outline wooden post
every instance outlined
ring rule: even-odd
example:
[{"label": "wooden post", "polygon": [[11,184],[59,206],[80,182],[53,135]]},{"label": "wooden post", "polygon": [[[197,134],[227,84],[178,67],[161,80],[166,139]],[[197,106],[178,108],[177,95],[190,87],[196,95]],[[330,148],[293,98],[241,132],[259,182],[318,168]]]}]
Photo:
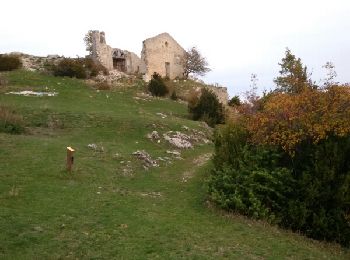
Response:
[{"label": "wooden post", "polygon": [[71,172],[74,161],[74,157],[73,155],[75,150],[73,148],[69,147],[67,147],[67,161],[66,163],[67,171]]}]

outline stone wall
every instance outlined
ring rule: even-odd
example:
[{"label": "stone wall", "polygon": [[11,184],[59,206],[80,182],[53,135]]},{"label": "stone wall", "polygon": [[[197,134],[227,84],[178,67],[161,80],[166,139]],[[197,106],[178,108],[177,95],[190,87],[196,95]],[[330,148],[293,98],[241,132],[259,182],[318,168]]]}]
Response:
[{"label": "stone wall", "polygon": [[104,32],[94,31],[92,33],[92,59],[93,59],[100,62],[108,71],[113,70],[113,64],[112,53],[113,49],[108,45],[106,43],[105,36]]},{"label": "stone wall", "polygon": [[112,48],[106,44],[105,33],[97,31],[92,31],[92,58],[98,61],[110,71],[116,69],[113,62],[113,58],[119,58],[124,60],[124,72],[128,74],[135,74],[140,72],[141,64],[141,59],[134,53],[126,50],[122,50],[117,48]]},{"label": "stone wall", "polygon": [[139,74],[141,71],[141,60],[136,54],[132,52],[128,52],[126,62],[127,69],[126,73],[133,74]]},{"label": "stone wall", "polygon": [[147,39],[143,41],[143,47],[141,55],[142,64],[141,68],[141,72],[144,73],[144,80],[148,82],[151,78],[153,73],[156,72],[163,77],[168,76],[170,79],[181,78],[183,77],[183,66],[182,62],[185,54],[185,50],[167,33],[163,33],[154,37]]},{"label": "stone wall", "polygon": [[208,88],[215,94],[220,102],[221,103],[225,105],[229,104],[228,103],[229,96],[226,87],[216,86],[209,86]]}]

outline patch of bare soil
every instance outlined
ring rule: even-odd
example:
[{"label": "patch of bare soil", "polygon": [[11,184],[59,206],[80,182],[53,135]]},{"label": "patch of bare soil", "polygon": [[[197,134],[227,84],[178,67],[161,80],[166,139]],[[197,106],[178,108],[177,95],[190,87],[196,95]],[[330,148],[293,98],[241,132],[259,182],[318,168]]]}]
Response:
[{"label": "patch of bare soil", "polygon": [[193,164],[196,166],[190,169],[191,170],[186,171],[183,173],[181,181],[184,182],[186,182],[193,177],[195,172],[196,168],[204,165],[210,159],[212,155],[211,153],[209,153],[201,155],[193,160]]}]

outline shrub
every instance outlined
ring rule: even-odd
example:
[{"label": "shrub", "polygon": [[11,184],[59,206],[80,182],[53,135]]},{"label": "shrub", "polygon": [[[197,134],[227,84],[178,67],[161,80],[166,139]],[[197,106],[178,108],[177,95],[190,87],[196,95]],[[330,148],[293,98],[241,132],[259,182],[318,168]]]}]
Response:
[{"label": "shrub", "polygon": [[162,78],[159,74],[155,72],[152,76],[152,78],[148,85],[148,89],[153,96],[157,96],[161,97],[165,96],[168,92],[168,89]]},{"label": "shrub", "polygon": [[4,76],[0,75],[0,86],[6,86],[8,83],[8,81]]},{"label": "shrub", "polygon": [[0,71],[11,71],[20,68],[22,65],[21,59],[17,56],[13,55],[8,55],[0,54]]},{"label": "shrub", "polygon": [[83,79],[97,76],[101,71],[105,75],[109,74],[107,70],[103,65],[96,61],[94,61],[90,58],[79,58],[77,59],[67,58],[62,59],[57,65],[50,65],[52,66],[53,74],[56,76],[60,76],[77,77],[75,78]]},{"label": "shrub", "polygon": [[110,90],[111,88],[111,86],[106,82],[100,82],[96,84],[95,87],[96,89],[101,90]]},{"label": "shrub", "polygon": [[192,116],[193,120],[201,120],[205,121],[208,125],[213,127],[217,124],[225,123],[224,110],[222,104],[218,100],[217,96],[213,92],[206,88],[203,88],[200,96],[198,100],[194,99],[189,101],[188,105],[188,109]]},{"label": "shrub", "polygon": [[246,130],[239,125],[228,125],[216,130],[215,135],[215,151],[214,162],[215,168],[212,170],[209,181],[209,192],[211,199],[224,209],[235,211],[248,216],[258,219],[266,219],[272,222],[279,223],[280,219],[279,211],[291,192],[291,171],[281,165],[282,158],[278,151],[264,147],[254,147],[248,141],[248,135]]},{"label": "shrub", "polygon": [[108,71],[107,70],[100,62],[92,60],[91,58],[85,58],[84,61],[84,65],[88,72],[89,76],[90,77],[94,77],[98,75],[101,71],[104,75],[108,75]]},{"label": "shrub", "polygon": [[234,125],[228,125],[216,131],[215,138],[215,147],[214,166],[209,183],[209,190],[211,198],[220,206],[226,209],[236,211],[249,216],[271,220],[283,227],[289,228],[295,231],[300,231],[310,237],[321,240],[335,241],[347,246],[350,244],[350,161],[350,128],[349,124],[350,116],[350,92],[348,87],[334,87],[321,91],[307,88],[299,93],[273,95],[264,100],[260,109],[253,114],[249,113]]},{"label": "shrub", "polygon": [[300,230],[310,237],[322,240],[333,240],[344,245],[349,245],[350,239],[350,225],[349,221],[350,207],[350,136],[344,137],[330,136],[316,144],[309,141],[302,142],[299,146],[297,151],[294,157],[289,157],[289,168],[293,169],[294,191],[283,211],[283,220],[282,225],[295,230]]},{"label": "shrub", "polygon": [[11,109],[5,106],[1,105],[0,106],[0,132],[3,132],[13,134],[19,134],[24,132],[24,122],[22,116],[21,116],[17,114]]},{"label": "shrub", "polygon": [[171,99],[176,101],[177,99],[178,101],[178,97],[175,90],[174,90],[171,95],[170,98]]},{"label": "shrub", "polygon": [[87,73],[83,63],[78,59],[65,58],[59,62],[53,69],[53,72],[55,76],[62,76],[75,77],[80,79],[84,79],[87,78]]},{"label": "shrub", "polygon": [[239,96],[235,96],[233,97],[229,100],[228,105],[233,107],[238,106],[242,105],[241,104],[241,102]]}]

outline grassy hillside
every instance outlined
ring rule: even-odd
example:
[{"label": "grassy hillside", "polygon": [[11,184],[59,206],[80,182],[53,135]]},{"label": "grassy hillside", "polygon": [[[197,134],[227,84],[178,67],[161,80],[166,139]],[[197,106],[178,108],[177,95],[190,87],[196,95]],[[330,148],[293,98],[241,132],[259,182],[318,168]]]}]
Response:
[{"label": "grassy hillside", "polygon": [[[155,130],[161,135],[167,131],[198,132],[206,133],[207,129],[200,123],[188,120],[186,105],[166,99],[154,99],[143,95],[143,87],[137,86],[111,91],[97,91],[88,87],[81,81],[64,78],[55,78],[29,72],[17,71],[2,75],[8,79],[8,86],[0,86],[0,104],[10,107],[23,116],[27,132],[20,135],[0,134],[0,259],[56,259],[60,258],[77,259],[176,259],[180,258],[201,259],[223,258],[236,259],[350,259],[350,254],[338,246],[314,241],[260,222],[254,222],[238,216],[225,214],[213,208],[206,200],[205,176],[211,162],[206,163],[213,149],[212,144],[205,144],[199,140],[194,149],[182,150],[180,160],[165,152],[174,148],[161,137],[160,142],[150,140],[145,136]],[[54,91],[60,93],[53,97],[29,97],[6,94],[12,90]],[[144,169],[143,162],[131,154],[138,150],[145,150],[160,166]],[[73,173],[66,173],[65,168],[66,146],[72,146],[76,151]],[[91,148],[89,144],[97,145]]]}]

